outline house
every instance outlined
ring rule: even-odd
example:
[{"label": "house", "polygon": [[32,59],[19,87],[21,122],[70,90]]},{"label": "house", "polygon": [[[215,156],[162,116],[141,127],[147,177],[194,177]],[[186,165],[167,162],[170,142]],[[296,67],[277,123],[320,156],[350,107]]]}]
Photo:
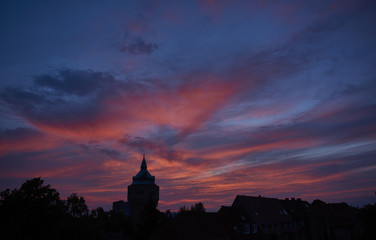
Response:
[{"label": "house", "polygon": [[259,231],[257,234],[257,226],[253,225],[252,221],[244,216],[246,215],[242,213],[240,209],[229,206],[221,206],[221,207],[217,214],[222,221],[231,239],[255,239],[260,233]]},{"label": "house", "polygon": [[[228,230],[232,232],[233,239],[308,239],[308,234],[305,227],[305,217],[303,213],[309,208],[305,201],[296,200],[297,204],[287,201],[274,198],[270,198],[259,196],[257,197],[251,196],[237,195],[231,207],[222,207],[218,213]],[[300,225],[302,220],[304,225]]]},{"label": "house", "polygon": [[301,200],[301,198],[296,198],[298,199],[292,198],[287,198],[283,200],[279,200],[282,205],[287,212],[293,217],[297,225],[297,227],[295,233],[297,239],[310,239],[310,220],[311,204],[306,201]]},{"label": "house", "polygon": [[325,203],[319,200],[315,200],[311,205],[310,219],[310,223],[311,235],[313,240],[326,239],[330,240],[339,239],[346,240],[357,239],[357,237],[360,233],[360,227],[359,222],[357,218],[357,208],[351,207],[345,203]]}]

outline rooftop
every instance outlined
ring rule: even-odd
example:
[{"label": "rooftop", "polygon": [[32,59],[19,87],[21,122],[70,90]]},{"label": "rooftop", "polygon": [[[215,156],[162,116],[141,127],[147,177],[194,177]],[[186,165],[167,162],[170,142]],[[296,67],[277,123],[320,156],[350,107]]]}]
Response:
[{"label": "rooftop", "polygon": [[132,184],[155,184],[155,177],[150,174],[147,169],[147,166],[145,158],[145,154],[144,153],[143,158],[141,165],[140,171],[132,178],[133,180]]}]

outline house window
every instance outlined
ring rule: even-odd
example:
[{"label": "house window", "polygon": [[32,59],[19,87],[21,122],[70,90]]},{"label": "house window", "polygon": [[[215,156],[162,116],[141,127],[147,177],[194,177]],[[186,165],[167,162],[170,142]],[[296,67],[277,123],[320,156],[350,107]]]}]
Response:
[{"label": "house window", "polygon": [[252,233],[257,233],[257,224],[252,224]]},{"label": "house window", "polygon": [[272,226],[273,230],[274,230],[278,228],[276,223],[273,223]]},{"label": "house window", "polygon": [[243,224],[243,233],[245,234],[249,234],[250,232],[250,225],[248,224]]}]

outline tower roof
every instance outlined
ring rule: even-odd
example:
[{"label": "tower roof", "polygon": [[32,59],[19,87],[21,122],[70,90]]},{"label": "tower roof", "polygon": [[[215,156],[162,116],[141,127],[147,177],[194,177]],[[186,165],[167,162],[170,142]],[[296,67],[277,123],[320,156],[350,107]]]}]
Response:
[{"label": "tower roof", "polygon": [[141,166],[141,170],[144,170],[142,169],[147,170],[147,166],[145,158],[145,154],[143,154],[143,158]]},{"label": "tower roof", "polygon": [[133,181],[132,184],[155,184],[155,177],[150,174],[147,169],[147,166],[145,158],[145,154],[144,153],[143,158],[141,165],[140,171],[133,177]]}]

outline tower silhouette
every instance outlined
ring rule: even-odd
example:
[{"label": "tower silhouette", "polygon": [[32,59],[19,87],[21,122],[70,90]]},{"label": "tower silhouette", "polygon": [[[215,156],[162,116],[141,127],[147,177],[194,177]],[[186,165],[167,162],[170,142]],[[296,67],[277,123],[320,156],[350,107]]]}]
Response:
[{"label": "tower silhouette", "polygon": [[132,184],[128,186],[128,202],[130,209],[131,216],[138,219],[140,215],[146,204],[152,203],[155,207],[158,205],[159,197],[159,186],[155,184],[155,177],[151,175],[147,169],[147,166],[145,158],[145,154],[144,153],[140,170],[132,179]]}]

